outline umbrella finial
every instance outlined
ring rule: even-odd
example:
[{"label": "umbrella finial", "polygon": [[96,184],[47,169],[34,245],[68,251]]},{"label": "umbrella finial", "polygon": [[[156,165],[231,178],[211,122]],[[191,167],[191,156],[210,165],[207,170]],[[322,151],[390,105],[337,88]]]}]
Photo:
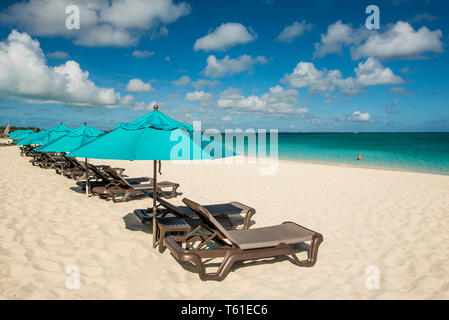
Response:
[{"label": "umbrella finial", "polygon": [[84,122],[83,125],[87,125],[87,122]]},{"label": "umbrella finial", "polygon": [[61,126],[63,123],[64,122],[60,122]]},{"label": "umbrella finial", "polygon": [[158,111],[159,106],[158,105],[154,105],[153,108],[155,111]]}]

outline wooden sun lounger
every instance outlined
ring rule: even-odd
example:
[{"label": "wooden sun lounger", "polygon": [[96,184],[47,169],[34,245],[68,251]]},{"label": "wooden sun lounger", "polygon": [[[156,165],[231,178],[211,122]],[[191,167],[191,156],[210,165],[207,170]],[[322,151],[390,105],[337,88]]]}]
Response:
[{"label": "wooden sun lounger", "polygon": [[43,153],[37,152],[32,151],[32,154],[28,154],[28,156],[33,157],[33,159],[30,159],[29,162],[32,163],[33,166],[38,166],[44,161],[44,157]]},{"label": "wooden sun lounger", "polygon": [[[92,193],[97,194],[101,196],[111,197],[114,202],[122,202],[127,201],[130,196],[133,195],[145,194],[149,193],[153,194],[153,188],[152,179],[150,179],[150,183],[146,184],[131,184],[124,178],[116,172],[113,168],[108,167],[103,170],[115,179],[107,185],[103,187],[96,187],[92,189]],[[164,181],[156,183],[157,193],[166,198],[172,198],[177,196],[176,190],[179,186],[179,184],[171,182]],[[171,188],[171,190],[168,194],[161,189],[164,188]],[[122,199],[117,198],[118,195],[123,195]]]},{"label": "wooden sun lounger", "polygon": [[53,154],[42,152],[42,161],[37,165],[42,168],[50,168],[54,166],[55,165],[59,165],[64,163],[65,161],[62,157],[58,157]]},{"label": "wooden sun lounger", "polygon": [[[185,206],[177,206],[165,200],[158,198],[157,218],[158,224],[156,240],[159,246],[159,252],[163,252],[165,248],[164,245],[164,238],[172,231],[179,234],[180,231],[187,232],[201,225],[201,221],[189,207]],[[226,230],[234,230],[242,223],[230,219],[230,216],[240,215],[244,215],[243,221],[243,228],[246,229],[250,227],[250,223],[251,217],[256,213],[255,209],[238,202],[232,202],[228,203],[209,205],[205,206],[208,210]],[[152,225],[152,208],[146,209],[138,209],[134,210],[133,214],[138,221],[142,224]],[[175,217],[167,217],[171,215]]]},{"label": "wooden sun lounger", "polygon": [[61,174],[63,170],[71,168],[72,166],[71,162],[68,159],[65,155],[66,154],[62,153],[61,160],[60,162],[53,164],[54,165],[50,168],[56,169],[55,170],[57,174]]},{"label": "wooden sun lounger", "polygon": [[[312,267],[316,263],[319,245],[323,242],[323,235],[292,222],[285,222],[279,225],[241,230],[226,230],[206,208],[184,197],[183,202],[195,212],[201,220],[201,226],[184,236],[170,236],[165,239],[165,245],[178,260],[191,263],[196,266],[201,280],[212,280],[221,281],[225,279],[234,263],[238,261],[253,260],[282,256],[291,256],[297,265],[305,267]],[[306,241],[310,241],[307,260],[300,260],[290,245]],[[216,257],[224,257],[217,271],[213,273],[207,273],[202,259],[218,258]],[[221,247],[220,249],[205,249],[206,245],[213,242]]]},{"label": "wooden sun lounger", "polygon": [[[244,216],[242,229],[249,229],[252,216],[256,213],[255,209],[239,202],[230,202],[227,203],[207,205],[203,206],[215,217],[223,216],[242,215]],[[161,198],[158,198],[159,205],[158,206],[158,217],[164,217],[171,213],[173,216],[190,220],[200,221],[194,212],[187,206],[177,206]],[[152,219],[152,207],[147,209],[136,209],[133,213],[140,223],[144,224],[148,221]],[[234,225],[233,229],[235,229]]]},{"label": "wooden sun lounger", "polygon": [[66,177],[72,179],[77,180],[82,177],[85,177],[86,173],[86,170],[84,166],[75,158],[70,157],[66,157],[66,161],[70,164],[60,171],[61,174]]},{"label": "wooden sun lounger", "polygon": [[20,155],[22,156],[26,156],[30,157],[37,152],[34,152],[34,148],[29,145],[24,145],[26,146],[20,146]]},{"label": "wooden sun lounger", "polygon": [[[98,167],[88,163],[87,166],[90,174],[92,174],[89,178],[89,184],[91,189],[97,187],[104,187],[110,184],[114,179],[107,174],[107,173],[103,170],[109,166],[104,166]],[[142,183],[143,182],[147,182],[151,180],[147,177],[139,177],[137,178],[125,178],[126,181],[133,185]],[[85,192],[86,185],[86,181],[78,181],[77,183]],[[119,173],[121,175],[125,169],[120,168],[114,168],[115,172]]]},{"label": "wooden sun lounger", "polygon": [[[66,161],[68,161],[69,165],[68,165],[63,169],[61,171],[62,174],[68,178],[73,178],[71,179],[77,180],[86,178],[86,164],[84,163],[80,162],[75,158],[70,157],[66,157]],[[103,169],[109,166],[105,165],[96,165],[96,166],[89,164],[87,164],[91,168],[96,168],[99,170]],[[89,170],[89,178],[93,178],[95,181],[95,176],[96,176],[95,172],[92,172],[92,170]],[[126,169],[120,168],[116,168],[119,170],[123,171]],[[57,171],[58,173],[58,168]]]},{"label": "wooden sun lounger", "polygon": [[[133,185],[129,184],[131,187],[123,187],[118,184],[116,179],[108,185],[104,187],[95,187],[92,189],[92,193],[104,198],[111,198],[114,203],[123,202],[127,201],[131,195],[145,195],[149,193],[152,194],[154,192],[152,184],[141,184]],[[163,191],[157,187],[156,193],[160,193]]]}]

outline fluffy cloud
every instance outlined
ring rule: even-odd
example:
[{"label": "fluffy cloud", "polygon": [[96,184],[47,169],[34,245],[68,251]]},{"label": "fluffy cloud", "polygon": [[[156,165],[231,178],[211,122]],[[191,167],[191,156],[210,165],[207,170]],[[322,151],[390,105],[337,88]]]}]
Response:
[{"label": "fluffy cloud", "polygon": [[145,50],[134,50],[132,53],[133,56],[137,58],[147,58],[154,55],[154,52]]},{"label": "fluffy cloud", "polygon": [[164,25],[162,25],[159,29],[158,31],[152,33],[152,34],[150,38],[152,40],[158,39],[165,36],[168,36],[169,32],[168,28]]},{"label": "fluffy cloud", "polygon": [[220,81],[216,80],[200,79],[196,80],[198,81],[192,81],[191,84],[194,88],[198,89],[202,89],[202,88],[207,86],[213,88],[221,84]]},{"label": "fluffy cloud", "polygon": [[188,76],[183,76],[177,80],[173,81],[172,80],[172,84],[176,85],[177,86],[185,86],[189,84],[190,82],[190,77]]},{"label": "fluffy cloud", "polygon": [[333,115],[332,118],[335,122],[341,123],[349,121],[358,122],[369,122],[371,121],[371,117],[369,113],[363,113],[359,111],[355,111],[345,117],[339,114]]},{"label": "fluffy cloud", "polygon": [[[148,32],[159,34],[167,24],[174,22],[181,17],[190,13],[190,6],[184,2],[176,4],[171,0],[100,0],[96,1],[78,0],[30,0],[16,3],[6,8],[0,15],[0,21],[4,24],[14,25],[34,35],[41,36],[61,36],[74,39],[75,44],[87,46],[128,46],[136,44],[141,36]],[[68,5],[77,5],[80,10],[80,16],[81,26],[79,30],[68,30],[65,25],[68,15],[65,10]]]},{"label": "fluffy cloud", "polygon": [[65,59],[69,57],[69,54],[66,52],[60,51],[57,51],[49,53],[48,52],[47,56],[52,58],[61,59]]},{"label": "fluffy cloud", "polygon": [[247,43],[253,41],[256,37],[252,31],[248,28],[239,23],[225,23],[217,27],[214,31],[203,37],[199,39],[197,39],[194,45],[194,50],[197,51],[202,50],[206,51],[210,51],[215,50],[224,51],[236,45],[241,44]]},{"label": "fluffy cloud", "polygon": [[353,29],[350,24],[344,24],[340,20],[335,23],[328,26],[327,34],[321,34],[321,42],[315,44],[315,48],[314,57],[322,57],[328,54],[333,53],[341,53],[343,45],[350,45],[359,43],[365,36],[367,31],[361,28],[357,29]]},{"label": "fluffy cloud", "polygon": [[362,113],[359,111],[355,111],[350,115],[348,116],[348,120],[356,122],[367,122],[371,120],[370,114],[368,112],[366,113]]},{"label": "fluffy cloud", "polygon": [[389,68],[382,66],[376,59],[372,58],[368,58],[365,63],[359,63],[357,68],[355,70],[357,77],[357,82],[365,86],[369,86],[383,84],[398,84],[403,82],[402,77],[394,75],[393,71]]},{"label": "fluffy cloud", "polygon": [[357,60],[368,57],[374,57],[381,60],[396,59],[412,59],[421,58],[423,54],[429,52],[438,53],[443,51],[443,44],[441,40],[443,35],[441,30],[431,31],[425,26],[416,31],[409,23],[401,21],[387,27],[385,31],[369,31],[362,27],[357,29],[352,28],[351,24],[343,24],[340,20],[329,26],[327,33],[321,35],[321,42],[315,44],[315,57],[322,57],[328,54],[341,52],[343,46],[350,46],[352,59]]},{"label": "fluffy cloud", "polygon": [[207,65],[204,71],[204,74],[209,77],[215,78],[224,77],[224,76],[236,74],[252,69],[256,63],[266,64],[268,61],[265,56],[260,56],[253,58],[248,55],[241,55],[240,57],[233,59],[227,55],[222,59],[216,59],[215,55],[210,55],[207,59]]},{"label": "fluffy cloud", "polygon": [[437,53],[443,51],[443,45],[441,39],[443,35],[441,30],[430,31],[427,27],[422,27],[416,32],[411,25],[406,22],[398,21],[395,25],[385,32],[372,35],[361,45],[350,50],[353,58],[356,60],[366,57],[376,57],[380,59],[409,59],[420,58],[424,52],[432,52]]},{"label": "fluffy cloud", "polygon": [[375,58],[368,58],[365,62],[361,62],[355,70],[356,77],[350,77],[344,78],[339,70],[318,70],[313,63],[300,61],[291,74],[286,74],[282,81],[296,88],[308,87],[311,94],[321,94],[328,93],[338,88],[342,93],[351,95],[361,93],[366,85],[367,86],[386,84],[397,84],[403,82],[402,78],[395,75],[391,69],[383,66]]},{"label": "fluffy cloud", "polygon": [[232,109],[238,112],[254,112],[264,114],[270,114],[282,116],[296,114],[307,114],[308,110],[304,108],[296,108],[298,97],[298,92],[294,89],[285,89],[278,85],[274,87],[271,87],[268,92],[260,96],[252,95],[247,97],[243,96],[241,91],[234,88],[230,88],[222,92],[217,103],[218,106],[223,108]]},{"label": "fluffy cloud", "polygon": [[70,60],[58,66],[52,67],[47,65],[46,59],[38,41],[33,39],[26,33],[21,33],[13,30],[5,41],[0,42],[0,90],[0,96],[18,99],[33,103],[54,103],[73,106],[86,107],[115,107],[124,106],[132,108],[145,106],[145,104],[135,102],[133,96],[129,95],[123,97],[112,88],[104,88],[96,86],[89,78],[89,73],[82,70],[76,61]]},{"label": "fluffy cloud", "polygon": [[276,37],[276,41],[288,43],[293,41],[296,38],[302,35],[304,32],[309,31],[312,29],[312,25],[308,23],[304,20],[300,22],[295,21],[292,25],[285,27],[283,31]]},{"label": "fluffy cloud", "polygon": [[190,92],[186,94],[185,99],[185,101],[195,102],[199,102],[201,105],[202,106],[207,106],[211,104],[212,102],[212,95],[203,91],[193,91],[195,92]]},{"label": "fluffy cloud", "polygon": [[145,83],[141,80],[136,78],[130,80],[126,87],[126,90],[130,92],[150,92],[155,90],[151,85],[150,83]]}]

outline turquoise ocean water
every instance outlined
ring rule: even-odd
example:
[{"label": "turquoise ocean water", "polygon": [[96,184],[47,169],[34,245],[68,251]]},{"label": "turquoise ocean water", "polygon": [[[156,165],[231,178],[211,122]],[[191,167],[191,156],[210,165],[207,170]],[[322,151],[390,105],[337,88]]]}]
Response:
[{"label": "turquoise ocean water", "polygon": [[[361,166],[377,167],[443,174],[449,174],[449,133],[278,133],[278,148],[279,158],[284,159],[323,162]],[[358,154],[363,154],[363,161],[357,161]],[[269,139],[267,135],[268,149],[269,149]],[[249,144],[245,139],[245,147]]]}]

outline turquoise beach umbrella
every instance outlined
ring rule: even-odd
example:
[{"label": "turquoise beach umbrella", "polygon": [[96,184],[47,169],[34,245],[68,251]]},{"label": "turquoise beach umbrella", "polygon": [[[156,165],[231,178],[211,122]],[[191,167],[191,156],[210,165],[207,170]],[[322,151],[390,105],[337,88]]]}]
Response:
[{"label": "turquoise beach umbrella", "polygon": [[21,139],[15,142],[16,145],[28,145],[33,143],[28,142],[33,140],[31,139],[37,139],[41,137],[45,134],[46,131],[45,130],[41,130],[41,131],[33,133],[29,135],[28,135]]},{"label": "turquoise beach umbrella", "polygon": [[[203,148],[202,137],[201,132],[194,132],[192,126],[177,121],[167,116],[158,110],[158,106],[156,104],[153,111],[129,123],[123,123],[118,125],[116,129],[81,147],[68,154],[69,157],[79,157],[101,159],[131,160],[153,160],[153,190],[156,190],[157,176],[157,160],[180,160],[213,159],[234,155],[236,154],[225,149],[223,144],[213,141]],[[156,226],[156,207],[157,195],[153,195],[153,246],[155,246]]]},{"label": "turquoise beach umbrella", "polygon": [[17,130],[11,133],[9,136],[10,139],[21,139],[29,135],[35,133],[32,130],[28,129],[26,130]]},{"label": "turquoise beach umbrella", "polygon": [[17,134],[12,138],[11,139],[19,140],[24,138],[34,133],[35,132],[22,132],[18,134]]},{"label": "turquoise beach umbrella", "polygon": [[62,123],[52,128],[45,131],[41,131],[36,134],[31,135],[17,142],[16,144],[20,145],[37,144],[46,144],[54,140],[64,136],[68,134],[73,131],[72,129],[65,126]]},{"label": "turquoise beach umbrella", "polygon": [[87,126],[86,123],[80,127],[68,134],[64,136],[50,142],[35,149],[36,151],[45,152],[70,152],[88,143],[102,135],[106,133],[97,129]]}]

